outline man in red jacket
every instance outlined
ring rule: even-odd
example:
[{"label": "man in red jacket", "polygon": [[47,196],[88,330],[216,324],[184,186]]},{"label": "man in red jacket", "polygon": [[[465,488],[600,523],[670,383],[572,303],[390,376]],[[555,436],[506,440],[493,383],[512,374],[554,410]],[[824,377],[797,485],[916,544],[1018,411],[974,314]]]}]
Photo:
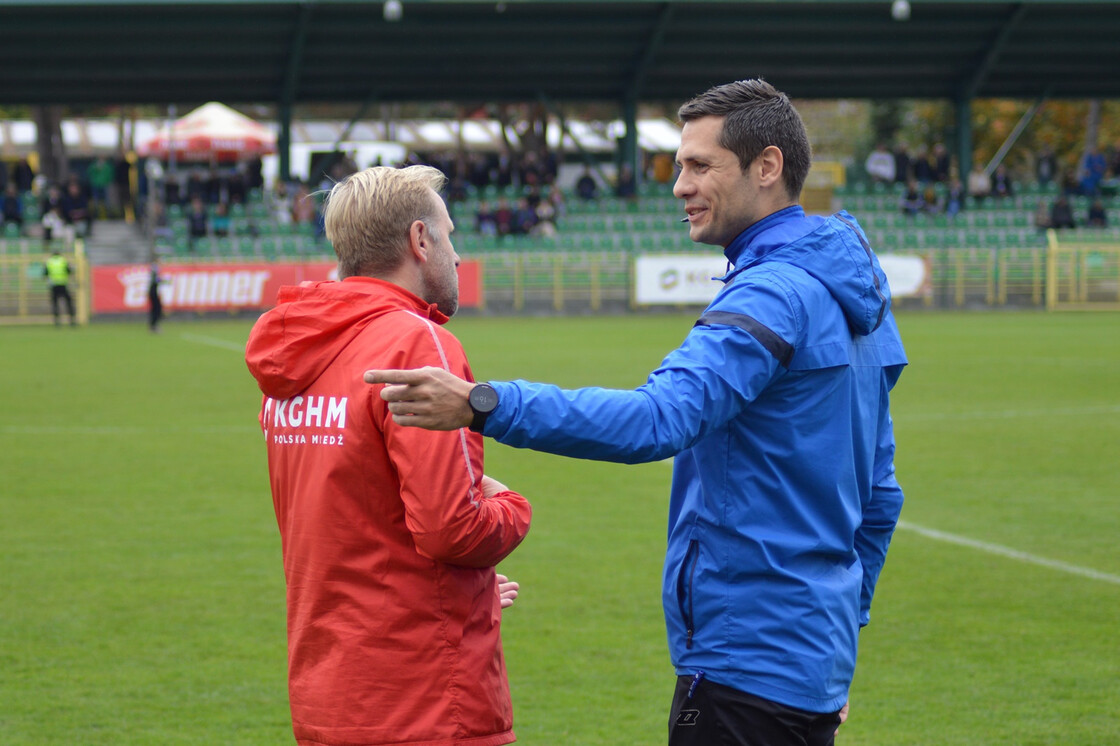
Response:
[{"label": "man in red jacket", "polygon": [[511,703],[500,639],[501,608],[511,603],[517,588],[493,569],[528,533],[531,510],[526,499],[483,473],[483,437],[466,429],[439,433],[397,426],[377,390],[362,383],[365,369],[435,366],[474,380],[458,339],[441,327],[458,308],[457,256],[451,243],[452,221],[438,193],[445,181],[438,170],[417,165],[406,169],[370,168],[335,185],[327,200],[324,225],[339,258],[340,282],[307,283],[281,289],[277,306],[259,319],[248,341],[246,360],[264,395],[260,418],[267,445],[270,480],[282,545],[287,588],[290,702],[296,741],[305,745],[386,744],[425,746],[496,746],[514,741]]}]

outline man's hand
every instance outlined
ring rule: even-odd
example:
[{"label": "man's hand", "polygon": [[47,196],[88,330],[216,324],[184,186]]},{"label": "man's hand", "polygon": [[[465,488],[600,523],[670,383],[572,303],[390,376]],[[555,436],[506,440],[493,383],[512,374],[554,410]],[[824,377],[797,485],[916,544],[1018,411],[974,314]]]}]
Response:
[{"label": "man's hand", "polygon": [[497,576],[501,608],[503,609],[508,608],[513,605],[514,601],[518,596],[519,586],[518,582],[510,581],[507,576],[498,573]]},{"label": "man's hand", "polygon": [[499,493],[510,491],[507,486],[495,479],[484,474],[481,479],[481,485],[484,498],[490,498]]},{"label": "man's hand", "polygon": [[[849,704],[851,703],[846,703],[841,709],[838,714],[840,721],[840,725],[844,724],[848,718],[849,712]],[[834,737],[839,734],[839,725],[834,733]],[[499,576],[500,578],[504,576]]]},{"label": "man's hand", "polygon": [[365,372],[363,379],[368,384],[387,384],[380,393],[382,399],[387,402],[395,423],[404,426],[420,427],[431,430],[451,430],[470,426],[474,416],[468,402],[469,394],[475,384],[464,380],[440,368],[425,367],[411,370],[370,370]]}]

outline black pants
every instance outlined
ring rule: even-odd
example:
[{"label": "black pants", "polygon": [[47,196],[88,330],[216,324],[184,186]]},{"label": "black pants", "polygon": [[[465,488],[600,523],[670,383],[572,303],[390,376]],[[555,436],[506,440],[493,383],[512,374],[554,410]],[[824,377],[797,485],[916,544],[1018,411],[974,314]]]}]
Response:
[{"label": "black pants", "polygon": [[75,315],[72,297],[66,285],[51,285],[51,307],[56,323],[59,323],[60,311],[60,301],[64,301],[72,324],[75,320]]},{"label": "black pants", "polygon": [[833,746],[835,732],[840,723],[839,713],[812,713],[778,704],[701,678],[694,688],[694,676],[679,676],[677,682],[669,722],[669,746]]}]

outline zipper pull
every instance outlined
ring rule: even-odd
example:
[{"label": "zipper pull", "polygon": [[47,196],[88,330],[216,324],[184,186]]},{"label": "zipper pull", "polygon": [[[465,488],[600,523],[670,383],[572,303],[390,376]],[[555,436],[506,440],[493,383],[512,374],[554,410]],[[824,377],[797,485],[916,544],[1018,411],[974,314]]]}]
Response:
[{"label": "zipper pull", "polygon": [[699,684],[705,676],[705,672],[700,669],[694,676],[686,696],[686,701],[691,700]]},{"label": "zipper pull", "polygon": [[693,629],[688,629],[686,639],[686,649],[691,649],[692,645],[693,633]]}]

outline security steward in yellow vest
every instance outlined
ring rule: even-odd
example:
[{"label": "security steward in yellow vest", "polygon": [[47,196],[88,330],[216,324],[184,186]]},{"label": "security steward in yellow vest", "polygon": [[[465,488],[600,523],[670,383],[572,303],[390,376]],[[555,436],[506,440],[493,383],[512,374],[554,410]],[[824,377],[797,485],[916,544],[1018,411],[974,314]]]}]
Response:
[{"label": "security steward in yellow vest", "polygon": [[67,260],[57,250],[45,261],[44,276],[48,278],[51,294],[51,306],[55,324],[60,326],[60,300],[65,302],[72,326],[76,325],[76,319],[73,301],[68,285],[72,269]]}]

